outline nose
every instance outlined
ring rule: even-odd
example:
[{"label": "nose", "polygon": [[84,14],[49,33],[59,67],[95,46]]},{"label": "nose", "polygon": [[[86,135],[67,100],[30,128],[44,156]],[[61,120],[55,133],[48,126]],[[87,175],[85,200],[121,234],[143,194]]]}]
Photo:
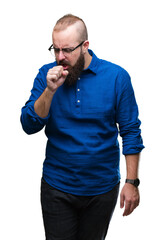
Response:
[{"label": "nose", "polygon": [[65,55],[64,55],[62,50],[60,50],[58,56],[58,60],[61,61],[65,59]]}]

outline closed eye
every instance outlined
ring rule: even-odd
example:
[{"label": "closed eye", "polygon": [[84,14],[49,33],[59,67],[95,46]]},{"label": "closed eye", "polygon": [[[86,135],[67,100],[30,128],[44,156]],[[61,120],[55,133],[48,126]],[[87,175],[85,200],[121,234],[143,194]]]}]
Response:
[{"label": "closed eye", "polygon": [[71,48],[63,48],[62,51],[66,53],[70,53],[74,50]]},{"label": "closed eye", "polygon": [[[74,50],[70,48],[64,48],[60,50],[63,52],[66,53],[70,53]],[[55,52],[58,53],[61,51],[59,50],[61,49],[57,48],[54,47]]]}]

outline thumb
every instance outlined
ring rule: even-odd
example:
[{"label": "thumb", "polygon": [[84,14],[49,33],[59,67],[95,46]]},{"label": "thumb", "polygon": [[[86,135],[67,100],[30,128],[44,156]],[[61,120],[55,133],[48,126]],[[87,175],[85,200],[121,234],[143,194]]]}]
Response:
[{"label": "thumb", "polygon": [[66,70],[62,70],[64,71],[62,73],[63,77],[65,77],[70,73]]},{"label": "thumb", "polygon": [[124,194],[121,193],[120,198],[120,208],[123,208],[124,206]]}]

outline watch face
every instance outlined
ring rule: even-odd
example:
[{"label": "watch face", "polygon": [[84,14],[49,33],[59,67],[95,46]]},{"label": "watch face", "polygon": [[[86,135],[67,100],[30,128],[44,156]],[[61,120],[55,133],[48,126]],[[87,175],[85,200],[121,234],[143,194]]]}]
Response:
[{"label": "watch face", "polygon": [[140,180],[138,179],[136,179],[134,183],[135,186],[138,187],[140,183]]},{"label": "watch face", "polygon": [[138,187],[140,183],[140,180],[138,178],[134,180],[132,179],[126,179],[126,183],[129,183],[135,186],[136,187]]}]

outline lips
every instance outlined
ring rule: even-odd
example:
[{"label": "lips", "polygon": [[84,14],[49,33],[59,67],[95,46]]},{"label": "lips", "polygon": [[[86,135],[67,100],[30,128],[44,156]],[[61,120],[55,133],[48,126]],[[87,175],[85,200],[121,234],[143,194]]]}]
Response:
[{"label": "lips", "polygon": [[66,70],[68,69],[70,65],[65,61],[59,61],[58,65],[61,65],[65,71]]},{"label": "lips", "polygon": [[63,69],[66,70],[70,67],[66,64],[62,64]]}]

